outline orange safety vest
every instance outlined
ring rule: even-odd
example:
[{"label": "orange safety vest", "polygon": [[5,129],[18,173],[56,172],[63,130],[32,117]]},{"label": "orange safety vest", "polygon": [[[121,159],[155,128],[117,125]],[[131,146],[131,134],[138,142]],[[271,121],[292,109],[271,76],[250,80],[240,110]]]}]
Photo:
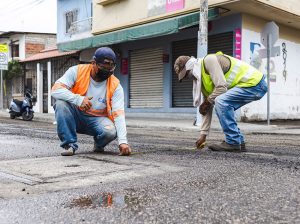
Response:
[{"label": "orange safety vest", "polygon": [[[105,112],[102,111],[104,110],[96,110],[90,109],[90,110],[85,113],[87,113],[98,116],[107,116],[110,120],[114,121],[114,117],[112,113],[112,103],[111,101],[113,94],[115,91],[120,82],[114,75],[111,75],[107,80],[106,89],[107,87],[106,94],[106,103],[107,107]],[[78,94],[84,97],[88,89],[90,81],[90,76],[92,68],[92,65],[80,64],[82,65],[78,65],[78,69],[77,78],[73,87],[71,90],[74,94]]]}]

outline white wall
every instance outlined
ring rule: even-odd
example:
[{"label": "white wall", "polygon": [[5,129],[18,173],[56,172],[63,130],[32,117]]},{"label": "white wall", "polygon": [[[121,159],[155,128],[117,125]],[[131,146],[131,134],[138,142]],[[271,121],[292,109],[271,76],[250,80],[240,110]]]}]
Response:
[{"label": "white wall", "polygon": [[47,69],[48,73],[47,71],[48,78],[47,76],[48,84],[47,82],[48,86],[48,113],[54,113],[54,110],[51,104],[51,90],[52,86],[51,85],[52,81],[51,83],[52,79],[51,81],[52,74],[51,65],[51,61],[48,61],[47,64]]},{"label": "white wall", "polygon": [[[164,0],[124,0],[114,1],[110,4],[104,5],[98,4],[100,0],[93,0],[93,28],[92,32],[95,34],[111,31],[142,24],[159,20],[177,15],[183,14],[194,11],[194,12],[199,11],[200,4],[200,0],[185,0],[183,8],[174,10],[175,11],[167,12],[164,9],[167,2]],[[209,6],[216,5],[223,3],[233,2],[236,0],[209,0],[208,2]],[[154,12],[156,9],[160,13],[151,13],[154,7]],[[162,11],[157,8],[163,8]]]},{"label": "white wall", "polygon": [[39,63],[37,63],[37,95],[37,100],[36,104],[33,108],[34,111],[39,113],[43,113],[43,79],[42,75],[43,75],[42,71],[43,69],[41,64]]},{"label": "white wall", "polygon": [[[92,0],[79,1],[77,0],[58,0],[57,3],[57,43],[67,42],[67,41],[80,39],[84,39],[89,37],[92,36],[91,31],[90,21],[86,19],[92,17],[91,6],[92,8]],[[75,32],[70,33],[66,33],[66,15],[65,15],[67,12],[75,10],[76,9],[78,10],[77,21],[82,21],[76,24],[78,25],[76,26],[79,29]],[[108,22],[107,20],[105,23]]]},{"label": "white wall", "polygon": [[[10,38],[4,38],[1,40],[0,38],[0,44],[7,44],[8,46],[11,44],[11,41],[18,41],[19,47],[19,55],[18,59],[22,60],[25,59],[25,38],[24,34],[14,34],[16,35],[11,35]],[[9,53],[9,62],[11,59],[11,53],[10,51]],[[10,48],[9,46],[9,52],[10,50]]]},{"label": "white wall", "polygon": [[[270,119],[300,119],[300,79],[299,60],[300,44],[290,40],[279,38],[275,45],[281,47],[280,56],[272,58],[271,62],[270,103]],[[260,44],[260,33],[249,29],[242,29],[242,60],[255,65],[261,71],[266,75],[266,59],[261,59],[259,56],[252,53],[250,48],[251,44],[256,45],[254,49],[264,48],[264,45],[260,47],[256,44]],[[267,116],[267,93],[261,100],[248,104],[241,108],[241,116],[251,120],[256,119],[260,120],[263,119],[265,120]],[[286,81],[283,75],[284,66],[284,62],[282,48],[282,43],[285,43],[287,52],[286,57],[286,70],[287,72]]]}]

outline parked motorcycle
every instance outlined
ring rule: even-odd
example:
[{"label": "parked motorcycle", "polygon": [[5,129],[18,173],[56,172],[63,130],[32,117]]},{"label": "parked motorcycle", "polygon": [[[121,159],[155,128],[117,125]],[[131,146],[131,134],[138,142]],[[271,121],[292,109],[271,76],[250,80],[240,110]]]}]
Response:
[{"label": "parked motorcycle", "polygon": [[12,100],[10,104],[9,111],[11,120],[12,119],[16,119],[14,118],[18,117],[22,116],[23,120],[27,121],[31,121],[32,120],[34,116],[33,105],[32,95],[28,92],[26,92],[25,97],[22,101],[15,99]]}]

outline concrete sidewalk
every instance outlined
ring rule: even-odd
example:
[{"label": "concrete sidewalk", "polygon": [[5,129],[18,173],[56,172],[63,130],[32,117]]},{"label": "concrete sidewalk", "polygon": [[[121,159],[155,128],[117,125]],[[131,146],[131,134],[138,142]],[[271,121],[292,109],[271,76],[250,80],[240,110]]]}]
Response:
[{"label": "concrete sidewalk", "polygon": [[[171,130],[192,130],[199,131],[199,127],[193,125],[195,114],[187,114],[165,113],[154,114],[146,113],[126,113],[126,122],[128,127],[140,128],[159,128]],[[268,134],[281,134],[296,135],[300,135],[300,128],[299,121],[295,122],[290,120],[288,121],[282,121],[281,124],[273,125],[271,120],[271,125],[268,126],[266,122],[261,122],[260,124],[240,122],[238,124],[241,131],[245,133]],[[38,121],[50,123],[55,123],[55,118],[54,114],[36,113],[35,112],[34,121]],[[211,131],[222,131],[218,120],[216,116],[213,116]],[[0,117],[10,119],[9,114],[7,110],[0,110]]]}]

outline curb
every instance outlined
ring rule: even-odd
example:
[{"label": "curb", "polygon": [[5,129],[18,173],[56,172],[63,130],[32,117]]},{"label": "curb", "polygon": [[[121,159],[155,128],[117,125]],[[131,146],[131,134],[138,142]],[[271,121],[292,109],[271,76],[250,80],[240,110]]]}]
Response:
[{"label": "curb", "polygon": [[[188,119],[175,119],[156,117],[144,117],[126,116],[126,126],[133,128],[150,128],[163,129],[171,131],[186,131],[191,130],[195,131],[200,132],[200,126],[194,126],[191,119],[187,120]],[[289,126],[267,125],[247,123],[239,122],[238,125],[244,134],[256,134],[254,135],[264,134],[281,135],[279,134],[290,135],[300,135],[300,127],[296,126]],[[41,122],[55,124],[55,119],[54,114],[44,114],[36,113],[32,121]],[[221,126],[218,121],[213,119],[212,124],[210,131],[217,132],[222,132]],[[0,113],[0,117],[10,119],[7,111],[2,110]]]}]

